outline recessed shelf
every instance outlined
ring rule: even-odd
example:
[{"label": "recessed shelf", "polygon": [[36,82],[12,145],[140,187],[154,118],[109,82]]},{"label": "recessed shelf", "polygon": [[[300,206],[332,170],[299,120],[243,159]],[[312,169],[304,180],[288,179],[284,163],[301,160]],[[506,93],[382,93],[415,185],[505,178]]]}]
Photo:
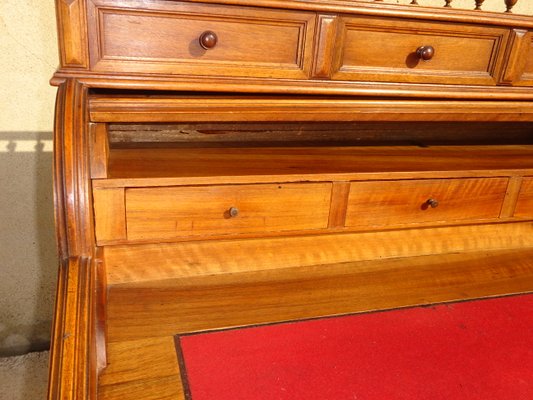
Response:
[{"label": "recessed shelf", "polygon": [[407,146],[291,147],[241,147],[197,148],[116,148],[109,151],[108,179],[94,181],[94,187],[124,187],[190,184],[311,181],[428,178],[480,177],[520,175],[533,175],[533,145],[499,145],[495,146],[433,146],[427,147]]}]

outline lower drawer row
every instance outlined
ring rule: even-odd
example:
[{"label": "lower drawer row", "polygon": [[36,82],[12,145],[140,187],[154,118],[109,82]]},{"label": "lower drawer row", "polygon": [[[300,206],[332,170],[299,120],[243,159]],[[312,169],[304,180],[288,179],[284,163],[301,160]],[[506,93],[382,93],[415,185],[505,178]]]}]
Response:
[{"label": "lower drawer row", "polygon": [[[97,241],[101,244],[115,241],[134,240],[165,240],[178,238],[335,229],[375,229],[430,224],[494,220],[501,218],[533,218],[533,177],[523,179],[518,193],[510,193],[509,178],[436,179],[383,181],[265,184],[124,188],[95,188],[93,192]],[[505,207],[508,215],[501,214]]]}]

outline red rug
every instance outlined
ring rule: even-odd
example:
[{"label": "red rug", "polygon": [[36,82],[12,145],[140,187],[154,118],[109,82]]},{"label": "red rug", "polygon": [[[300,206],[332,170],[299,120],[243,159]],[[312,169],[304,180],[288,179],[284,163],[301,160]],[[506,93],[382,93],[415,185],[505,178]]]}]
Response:
[{"label": "red rug", "polygon": [[354,315],[181,336],[175,338],[188,398],[194,400],[415,400],[529,400],[533,399],[533,294],[509,297]]}]

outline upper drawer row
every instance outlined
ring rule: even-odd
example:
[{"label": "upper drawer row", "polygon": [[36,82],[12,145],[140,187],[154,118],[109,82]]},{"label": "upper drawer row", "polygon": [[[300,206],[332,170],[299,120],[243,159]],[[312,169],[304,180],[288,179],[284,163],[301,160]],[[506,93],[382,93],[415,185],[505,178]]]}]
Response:
[{"label": "upper drawer row", "polygon": [[95,40],[91,40],[90,58],[93,71],[129,73],[149,73],[210,76],[303,79],[483,85],[509,84],[522,85],[532,84],[533,80],[528,78],[528,70],[533,74],[533,54],[529,63],[527,55],[532,44],[528,33],[505,28],[452,23],[362,16],[321,15],[311,12],[267,9],[182,2],[91,0],[88,7],[89,33]]}]

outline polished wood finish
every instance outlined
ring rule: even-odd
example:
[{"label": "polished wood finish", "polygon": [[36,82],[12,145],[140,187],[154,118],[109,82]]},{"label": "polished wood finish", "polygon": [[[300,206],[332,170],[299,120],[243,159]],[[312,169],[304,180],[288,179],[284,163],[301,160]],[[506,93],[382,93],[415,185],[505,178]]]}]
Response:
[{"label": "polished wood finish", "polygon": [[[466,296],[479,297],[488,292],[493,292],[495,283],[509,293],[521,291],[531,279],[531,254],[511,251],[501,251],[489,253],[470,253],[459,255],[431,256],[412,259],[397,259],[381,261],[377,264],[361,263],[331,266],[327,273],[321,265],[298,271],[290,268],[283,273],[291,279],[284,284],[268,272],[260,275],[240,274],[239,278],[250,284],[248,289],[261,294],[252,298],[265,298],[265,292],[273,305],[279,293],[278,304],[288,305],[291,300],[291,290],[295,290],[294,298],[301,296],[291,311],[284,307],[285,315],[312,314],[306,310],[306,299],[312,296],[311,302],[323,302],[320,306],[325,313],[341,304],[351,303],[351,308],[367,309],[364,304],[376,304],[375,299],[381,296],[382,305],[394,304],[395,292],[399,287],[390,293],[380,291],[380,284],[366,277],[377,275],[379,271],[387,271],[388,276],[392,273],[390,281],[397,277],[400,285],[409,285],[413,277],[398,277],[407,261],[417,275],[431,279],[434,271],[439,271],[443,279],[438,282],[439,289],[411,295],[413,303],[424,304],[431,300],[443,301],[447,288],[460,282],[454,297],[462,299]],[[151,337],[139,340],[110,342],[108,346],[112,359],[107,370],[100,377],[100,397],[107,400],[167,399],[184,400],[172,337],[173,333],[167,336]],[[125,297],[128,290],[143,297],[169,299],[171,293],[200,296],[203,290],[209,300],[215,302],[215,296],[234,299],[232,309],[237,308],[238,296],[230,280],[217,278],[196,281],[192,279],[168,280],[165,288],[154,282],[137,284],[128,288],[124,286],[111,287],[114,296],[128,303],[127,310],[134,310],[135,305],[131,298]],[[466,258],[471,264],[470,274],[475,280],[470,284],[463,281],[461,269]],[[220,316],[227,316],[224,326],[234,317],[223,312]],[[367,284],[362,288],[359,281],[362,277]],[[190,313],[198,312],[201,301],[195,311],[191,306]],[[162,318],[153,326],[159,328]],[[304,285],[296,285],[303,279]],[[200,312],[209,312],[207,307]],[[160,330],[153,329],[156,335]],[[494,281],[495,273],[499,278]],[[147,295],[151,287],[153,292]],[[346,304],[344,309],[351,309]],[[171,327],[168,331],[176,332]]]},{"label": "polished wood finish", "polygon": [[526,218],[530,218],[533,214],[533,177],[527,177],[523,179],[514,214],[515,217]]},{"label": "polished wood finish", "polygon": [[[438,98],[448,97],[489,98],[496,96],[518,99],[533,99],[531,92],[517,87],[493,87],[489,90],[465,83],[476,79],[492,85],[491,75],[499,66],[499,60],[491,60],[489,69],[457,71],[449,76],[455,83],[436,73],[438,79],[447,85],[454,84],[453,89],[439,85],[414,85],[421,77],[424,82],[434,81],[431,77],[407,68],[401,82],[412,82],[412,86],[383,84],[373,79],[363,82],[332,82],[323,80],[330,76],[329,66],[334,60],[334,53],[340,54],[338,43],[333,39],[338,19],[356,17],[362,19],[391,19],[406,18],[416,24],[430,21],[448,27],[456,26],[470,30],[495,29],[504,33],[503,27],[528,30],[533,28],[533,23],[529,17],[442,8],[437,12],[431,8],[363,2],[333,2],[322,0],[303,1],[299,0],[217,0],[173,2],[102,0],[57,1],[59,5],[68,4],[67,9],[59,14],[61,49],[68,52],[69,46],[76,51],[84,53],[84,61],[86,68],[80,69],[64,60],[53,81],[56,85],[71,77],[79,77],[90,87],[101,87],[222,92],[283,93],[287,92],[312,94],[327,93],[381,96],[418,96]],[[232,18],[249,25],[260,27],[262,22],[255,19],[259,10],[272,25],[267,34],[253,35],[253,29],[244,29],[245,34],[232,41],[233,46],[247,45],[236,52],[241,59],[227,62],[222,55],[232,51],[221,45],[206,52],[200,45],[198,38],[207,28],[199,26],[197,31],[192,26],[217,17],[221,23]],[[288,54],[285,47],[282,52],[274,51],[280,44],[267,38],[283,34],[282,30],[305,25],[299,40],[305,36],[305,46],[300,46],[298,58],[291,58],[288,64],[266,65],[256,62],[243,68],[246,57],[269,54]],[[483,58],[475,58],[482,49],[475,45],[471,48],[462,46],[465,55],[458,65],[481,66]],[[175,29],[188,31],[191,41],[185,40],[181,48],[185,58],[179,58],[172,49],[179,44],[171,38]],[[131,18],[147,25],[144,30],[128,22]],[[489,42],[496,38],[482,35],[475,42]],[[313,58],[316,74],[313,79],[308,79]],[[270,42],[269,50],[259,52],[261,45]],[[195,49],[212,55],[195,55]],[[89,52],[92,70],[87,70]],[[149,54],[165,49],[166,54]],[[135,42],[128,39],[134,34],[138,36]],[[106,27],[105,19],[115,21]],[[177,17],[181,24],[171,24]],[[418,32],[413,28],[411,32],[415,38]],[[136,49],[134,43],[146,45]],[[271,19],[268,13],[279,13]],[[319,20],[316,33],[314,21]],[[431,66],[424,67],[431,74]],[[459,49],[453,49],[454,54],[458,54]],[[147,23],[155,19],[158,23]]]},{"label": "polished wood finish", "polygon": [[[533,283],[533,254],[531,250],[511,250],[438,255],[410,258],[400,258],[282,269],[190,278],[167,279],[163,282],[138,282],[110,287],[108,338],[110,343],[128,341],[137,338],[164,337],[178,333],[251,324],[257,324],[389,308],[528,291]],[[468,272],[463,271],[468,264]]]},{"label": "polished wood finish", "polygon": [[178,360],[176,356],[173,337],[162,337],[112,343],[108,343],[108,351],[110,356],[108,368],[100,375],[99,384],[99,399],[110,400],[136,400],[140,399],[147,400],[185,400],[179,372]]},{"label": "polished wood finish", "polygon": [[339,182],[337,181],[332,183],[331,200],[331,204],[329,218],[328,228],[343,228],[345,225],[346,216],[350,184],[349,182]]},{"label": "polished wood finish", "polygon": [[72,257],[67,260],[63,260],[60,266],[56,298],[56,308],[52,330],[49,384],[49,398],[72,399],[95,398],[97,389],[97,349],[96,300],[95,296],[96,280],[95,261],[89,258]]},{"label": "polished wood finish", "polygon": [[[532,17],[480,11],[482,1],[472,1],[472,11],[452,9],[450,0],[436,8],[420,4],[389,4],[379,1],[273,0],[56,0],[61,64],[51,83],[59,86],[56,109],[54,179],[58,246],[61,263],[52,343],[49,400],[146,399],[185,399],[171,337],[179,333],[524,292],[533,290],[533,161]],[[517,1],[507,1],[508,12]]]},{"label": "polished wood finish", "polygon": [[335,67],[332,79],[345,80],[438,83],[453,83],[495,85],[501,66],[504,46],[509,32],[505,29],[432,23],[391,19],[360,17],[342,17],[338,31]]},{"label": "polished wood finish", "polygon": [[92,181],[95,187],[146,186],[162,186],[201,183],[237,183],[291,181],[300,181],[304,178],[311,181],[385,179],[389,178],[406,179],[412,178],[496,176],[533,173],[532,145],[464,146],[355,146],[273,147],[249,147],[137,148],[115,148],[110,151],[109,179]]},{"label": "polished wood finish", "polygon": [[108,174],[107,169],[108,169],[109,147],[108,133],[106,124],[90,124],[90,138],[91,142],[90,153],[90,160],[91,164],[90,168],[91,178],[106,178]]},{"label": "polished wood finish", "polygon": [[502,208],[500,214],[500,218],[513,217],[514,213],[523,178],[522,176],[514,176],[509,179],[509,183],[507,189],[506,194]]},{"label": "polished wood finish", "polygon": [[58,239],[60,260],[64,260],[74,255],[81,257],[92,257],[94,253],[94,228],[92,210],[92,200],[90,194],[90,164],[88,148],[89,138],[87,122],[87,88],[75,80],[69,80],[59,88],[56,105],[56,114],[54,144],[54,175],[55,189],[54,193],[56,226]]},{"label": "polished wood finish", "polygon": [[347,210],[346,225],[353,227],[372,227],[383,226],[388,227],[445,221],[450,222],[460,220],[466,221],[493,220],[498,218],[502,207],[508,180],[503,177],[486,179],[457,179],[360,182],[351,184]]},{"label": "polished wood finish", "polygon": [[89,0],[88,15],[90,33],[95,39],[91,44],[91,62],[93,70],[105,72],[177,74],[295,78],[306,79],[310,71],[315,23],[315,13],[259,9],[230,6],[208,6],[186,2],[142,2],[138,0],[125,2],[115,2],[107,0]]},{"label": "polished wood finish", "polygon": [[91,120],[97,122],[138,123],[211,122],[225,122],[276,121],[280,122],[311,121],[319,122],[330,121],[441,121],[533,121],[533,106],[531,102],[521,101],[473,101],[405,100],[345,98],[267,97],[226,96],[128,97],[106,96],[93,96],[90,101],[90,112]]},{"label": "polished wood finish", "polygon": [[127,239],[126,221],[125,188],[111,188],[107,189],[103,189],[94,189],[93,191],[95,222],[95,234],[98,241]]},{"label": "polished wood finish", "polygon": [[531,32],[532,31],[516,29],[512,33],[512,41],[509,47],[509,53],[506,71],[503,77],[503,82],[519,86],[529,86],[533,85],[533,36]]},{"label": "polished wood finish", "polygon": [[372,232],[345,233],[248,239],[177,242],[164,244],[160,243],[137,245],[105,246],[104,253],[109,285],[147,281],[163,281],[167,279],[185,277],[197,277],[200,281],[202,276],[213,275],[229,275],[239,272],[281,269],[291,267],[334,264],[355,261],[368,261],[387,258],[406,257],[414,258],[425,255],[459,253],[475,251],[486,251],[502,249],[525,249],[533,246],[533,226],[530,221],[516,223],[427,227],[420,229],[385,230]]},{"label": "polished wood finish", "polygon": [[102,343],[98,341],[97,306],[99,299],[96,295],[97,280],[103,276],[96,273],[97,265],[90,184],[89,135],[86,121],[87,88],[74,80],[68,80],[59,88],[57,97],[54,148],[54,195],[56,228],[60,263],[54,322],[52,334],[49,386],[49,399],[85,399],[96,398],[98,362]]},{"label": "polished wood finish", "polygon": [[[125,198],[126,206],[127,233],[128,239],[156,239],[175,238],[183,236],[195,236],[226,235],[238,233],[244,233],[318,229],[327,227],[330,206],[331,183],[309,183],[307,184],[241,185],[155,188],[145,189],[141,188],[127,189]],[[238,213],[231,213],[231,209],[237,209]]]},{"label": "polished wood finish", "polygon": [[332,71],[333,56],[335,39],[337,34],[338,20],[337,16],[333,15],[318,15],[318,25],[317,37],[318,43],[316,46],[313,72],[312,76],[315,78],[330,78]]},{"label": "polished wood finish", "polygon": [[88,43],[88,39],[86,29],[86,0],[56,0],[56,7],[58,23],[58,33],[61,44],[60,51],[61,64],[65,67],[87,69],[89,65]]}]

